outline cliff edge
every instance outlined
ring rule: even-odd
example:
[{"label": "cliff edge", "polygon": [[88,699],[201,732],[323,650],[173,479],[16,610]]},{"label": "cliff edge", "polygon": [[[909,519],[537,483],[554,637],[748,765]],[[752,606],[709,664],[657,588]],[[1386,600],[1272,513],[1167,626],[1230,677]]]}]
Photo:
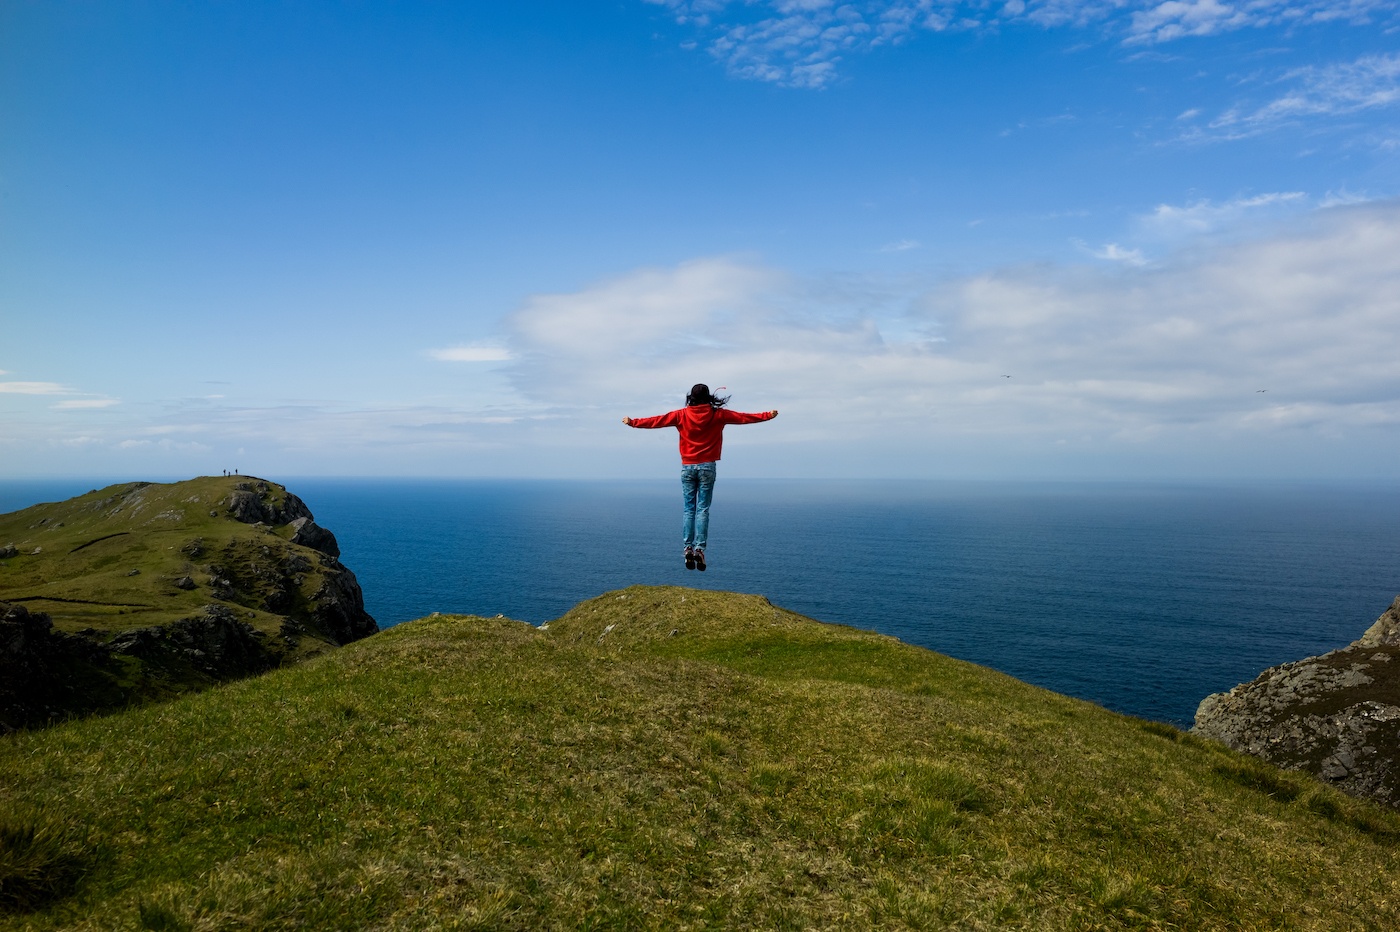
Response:
[{"label": "cliff edge", "polygon": [[1351,795],[1371,799],[1400,809],[1400,601],[1398,597],[1360,639],[1339,650],[1270,668],[1253,681],[1204,698],[1197,709],[1193,732],[1288,769],[1310,772]]}]

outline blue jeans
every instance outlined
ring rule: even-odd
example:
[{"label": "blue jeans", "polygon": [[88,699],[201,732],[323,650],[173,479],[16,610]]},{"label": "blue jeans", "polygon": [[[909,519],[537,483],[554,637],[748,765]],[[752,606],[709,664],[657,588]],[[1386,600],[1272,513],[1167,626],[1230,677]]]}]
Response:
[{"label": "blue jeans", "polygon": [[684,507],[683,537],[685,546],[703,550],[707,544],[709,510],[716,478],[716,463],[687,464],[682,466],[681,479]]}]

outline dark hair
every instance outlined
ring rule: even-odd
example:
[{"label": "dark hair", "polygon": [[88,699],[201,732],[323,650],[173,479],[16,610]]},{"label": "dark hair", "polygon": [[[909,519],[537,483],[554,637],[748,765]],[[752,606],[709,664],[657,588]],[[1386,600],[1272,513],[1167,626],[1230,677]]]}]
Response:
[{"label": "dark hair", "polygon": [[712,395],[707,385],[702,383],[697,383],[692,388],[686,398],[687,406],[703,404],[708,404],[713,408],[721,408],[729,402],[730,396],[719,397]]}]

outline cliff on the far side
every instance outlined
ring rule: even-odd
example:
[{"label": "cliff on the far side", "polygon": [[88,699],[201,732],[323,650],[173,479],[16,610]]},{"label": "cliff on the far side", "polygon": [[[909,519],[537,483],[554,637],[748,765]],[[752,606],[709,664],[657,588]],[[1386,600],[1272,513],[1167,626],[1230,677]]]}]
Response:
[{"label": "cliff on the far side", "polygon": [[251,477],[204,477],[170,484],[123,483],[60,502],[41,504],[0,516],[0,732],[118,708],[265,671],[329,650],[377,631],[353,572],[342,564],[335,534],[316,524],[306,503],[280,485]]},{"label": "cliff on the far side", "polygon": [[1205,698],[1198,707],[1193,732],[1288,769],[1306,771],[1350,794],[1400,808],[1400,596],[1359,639],[1343,649],[1266,669],[1253,681]]}]

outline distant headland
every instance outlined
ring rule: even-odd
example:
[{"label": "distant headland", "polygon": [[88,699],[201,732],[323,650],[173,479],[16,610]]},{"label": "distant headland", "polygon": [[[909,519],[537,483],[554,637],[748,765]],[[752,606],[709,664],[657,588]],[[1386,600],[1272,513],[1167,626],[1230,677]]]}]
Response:
[{"label": "distant headland", "polygon": [[126,483],[0,516],[0,728],[30,727],[84,714],[114,709],[282,666],[374,633],[379,628],[365,610],[355,573],[340,563],[335,534],[317,525],[306,503],[280,485],[253,477],[201,477],[171,484]]}]

